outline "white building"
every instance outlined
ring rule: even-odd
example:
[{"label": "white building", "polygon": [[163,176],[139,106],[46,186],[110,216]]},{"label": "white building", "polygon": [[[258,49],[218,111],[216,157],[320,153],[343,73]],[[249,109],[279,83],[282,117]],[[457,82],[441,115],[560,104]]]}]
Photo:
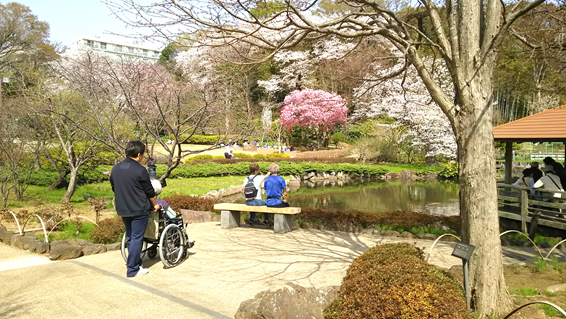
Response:
[{"label": "white building", "polygon": [[70,46],[70,52],[72,53],[87,49],[104,52],[122,58],[129,58],[158,61],[161,51],[153,47],[143,45],[122,43],[114,40],[103,39],[96,37],[83,36],[74,40],[73,40]]}]

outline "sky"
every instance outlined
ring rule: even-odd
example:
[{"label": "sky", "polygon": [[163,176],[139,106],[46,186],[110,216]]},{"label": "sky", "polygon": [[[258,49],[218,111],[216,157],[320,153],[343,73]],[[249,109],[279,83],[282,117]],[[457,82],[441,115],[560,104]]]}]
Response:
[{"label": "sky", "polygon": [[[16,2],[29,7],[34,15],[41,21],[47,22],[50,27],[50,40],[53,42],[59,42],[64,45],[69,46],[73,40],[82,36],[100,36],[101,38],[119,40],[126,43],[133,43],[132,39],[123,38],[109,35],[106,33],[111,32],[122,34],[129,34],[134,33],[133,30],[125,28],[125,24],[113,16],[110,9],[103,3],[99,0],[16,0],[12,1],[0,0],[0,4],[6,4],[10,2]],[[161,44],[145,42],[144,46],[159,48]]]}]

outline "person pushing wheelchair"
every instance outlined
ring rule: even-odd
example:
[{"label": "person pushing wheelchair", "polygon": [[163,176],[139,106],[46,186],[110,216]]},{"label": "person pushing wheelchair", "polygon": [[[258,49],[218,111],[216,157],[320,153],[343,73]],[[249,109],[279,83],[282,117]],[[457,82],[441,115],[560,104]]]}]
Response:
[{"label": "person pushing wheelchair", "polygon": [[141,254],[144,234],[147,226],[150,212],[161,209],[156,200],[155,191],[146,168],[139,163],[144,159],[145,145],[140,141],[129,141],[126,146],[126,159],[114,166],[111,171],[110,181],[115,197],[115,207],[117,214],[121,217],[126,229],[126,235],[128,239],[128,244],[127,277],[133,277],[147,274],[149,270],[142,267]]}]

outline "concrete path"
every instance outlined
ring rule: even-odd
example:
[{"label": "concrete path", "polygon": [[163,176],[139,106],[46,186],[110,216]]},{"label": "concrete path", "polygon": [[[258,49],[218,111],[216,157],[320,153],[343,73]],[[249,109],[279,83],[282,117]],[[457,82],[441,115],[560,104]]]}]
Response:
[{"label": "concrete path", "polygon": [[[75,260],[50,262],[43,256],[25,252],[0,244],[0,318],[149,318],[153,316],[160,318],[233,318],[241,302],[268,288],[291,282],[304,286],[320,287],[328,285],[339,285],[353,259],[378,243],[393,242],[395,238],[384,238],[340,232],[309,230],[297,230],[284,234],[275,234],[269,229],[243,227],[235,229],[221,230],[218,222],[189,225],[189,236],[197,242],[192,254],[183,264],[171,269],[164,269],[160,260],[144,260],[144,266],[151,270],[148,275],[133,279],[125,278],[126,267],[119,251],[84,257]],[[428,261],[445,268],[461,264],[460,260],[450,256],[454,243],[438,243]],[[531,261],[535,252],[533,248],[505,248],[505,262]],[[417,240],[417,246],[424,247],[428,251],[433,242]],[[21,261],[16,266],[6,267],[7,262]],[[563,252],[559,252],[560,260],[566,260]]]}]

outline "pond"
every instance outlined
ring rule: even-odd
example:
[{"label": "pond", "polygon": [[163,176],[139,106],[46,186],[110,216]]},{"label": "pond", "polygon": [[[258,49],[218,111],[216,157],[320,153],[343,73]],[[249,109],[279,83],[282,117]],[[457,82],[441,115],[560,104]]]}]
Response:
[{"label": "pond", "polygon": [[357,181],[351,181],[341,186],[304,184],[298,189],[289,191],[289,201],[292,206],[316,208],[331,208],[345,211],[352,210],[361,212],[380,213],[400,210],[410,212],[420,212],[434,215],[451,216],[459,214],[459,201],[458,197],[459,187],[458,183],[448,182],[403,184],[399,182],[394,183],[382,181],[361,182]]}]

